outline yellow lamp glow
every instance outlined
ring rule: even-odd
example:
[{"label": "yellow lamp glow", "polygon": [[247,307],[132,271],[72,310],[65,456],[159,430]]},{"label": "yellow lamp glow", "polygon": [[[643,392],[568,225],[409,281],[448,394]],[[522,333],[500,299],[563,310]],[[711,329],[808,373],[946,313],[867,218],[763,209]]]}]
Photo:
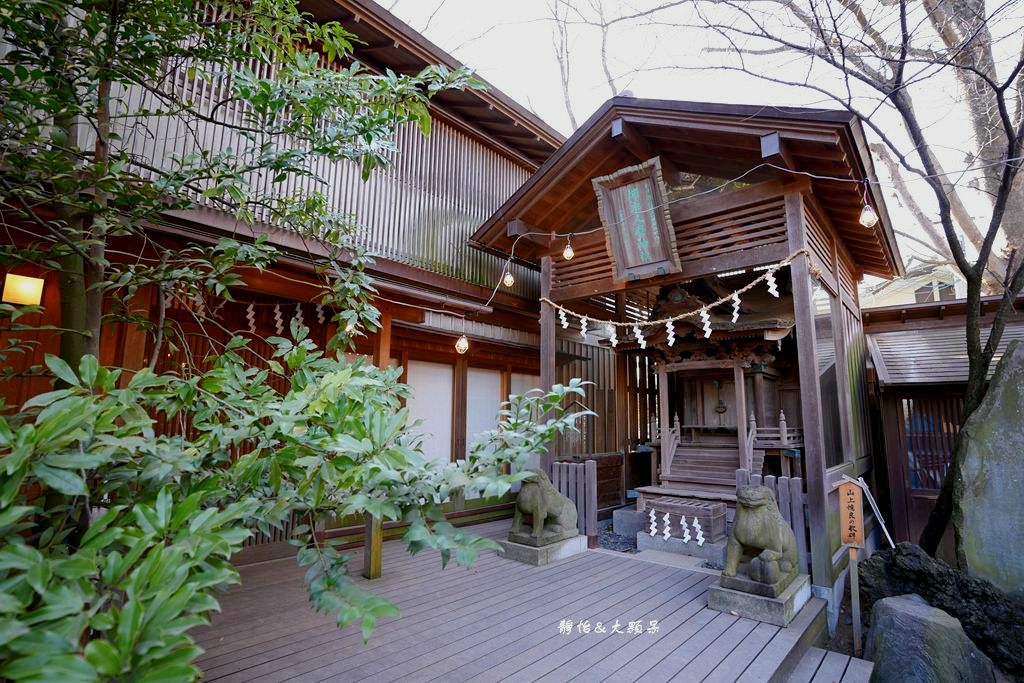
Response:
[{"label": "yellow lamp glow", "polygon": [[20,305],[37,305],[41,303],[44,279],[7,273],[1,298],[4,303]]},{"label": "yellow lamp glow", "polygon": [[511,288],[515,283],[515,278],[509,270],[506,270],[503,279],[503,283],[506,287]]},{"label": "yellow lamp glow", "polygon": [[464,333],[457,341],[455,345],[455,349],[457,353],[461,355],[467,353],[469,349],[469,341],[466,335]]}]

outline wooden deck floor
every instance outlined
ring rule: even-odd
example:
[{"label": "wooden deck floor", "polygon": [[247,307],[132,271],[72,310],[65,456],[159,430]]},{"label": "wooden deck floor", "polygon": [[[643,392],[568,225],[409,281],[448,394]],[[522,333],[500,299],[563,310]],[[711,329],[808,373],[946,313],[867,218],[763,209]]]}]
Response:
[{"label": "wooden deck floor", "polygon": [[[398,541],[384,544],[384,577],[371,583],[373,590],[401,608],[401,618],[382,620],[369,643],[364,645],[356,628],[337,629],[330,618],[310,610],[301,582],[301,571],[292,560],[280,560],[242,568],[243,583],[222,597],[223,612],[197,636],[206,652],[199,661],[208,681],[445,681],[669,681],[763,681],[772,675],[798,629],[783,629],[707,609],[705,591],[715,576],[594,550],[540,569],[500,558],[493,551],[483,552],[470,570],[452,566],[442,572],[438,555],[428,551],[411,558]],[[625,633],[629,622],[641,621],[646,631],[652,619],[658,622],[657,632],[634,635],[609,633],[616,620]],[[559,634],[560,623],[564,620],[590,620],[591,633]],[[507,533],[507,520],[474,527],[476,533],[497,538]],[[602,636],[592,630],[599,621],[610,631]]]}]

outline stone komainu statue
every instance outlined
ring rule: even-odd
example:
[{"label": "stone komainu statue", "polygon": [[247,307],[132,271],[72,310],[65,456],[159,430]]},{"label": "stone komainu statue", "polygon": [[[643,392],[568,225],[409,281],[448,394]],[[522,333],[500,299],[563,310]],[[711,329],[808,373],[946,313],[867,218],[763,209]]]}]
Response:
[{"label": "stone komainu statue", "polygon": [[[576,536],[578,520],[575,504],[557,490],[543,471],[538,469],[530,469],[534,476],[523,483],[517,497],[512,527],[509,536],[509,540],[538,546],[545,545]],[[532,534],[522,534],[521,529],[524,513],[532,516]]]},{"label": "stone komainu statue", "polygon": [[738,573],[757,583],[774,585],[779,591],[796,575],[798,566],[798,553],[795,534],[780,513],[772,491],[765,486],[742,486],[737,491],[737,505],[731,533],[727,546],[723,577],[735,577]]}]

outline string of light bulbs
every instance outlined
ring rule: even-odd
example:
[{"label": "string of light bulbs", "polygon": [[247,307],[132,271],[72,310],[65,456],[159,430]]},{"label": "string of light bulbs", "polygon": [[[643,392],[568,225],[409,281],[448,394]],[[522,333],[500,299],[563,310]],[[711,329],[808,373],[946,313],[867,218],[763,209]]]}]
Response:
[{"label": "string of light bulbs", "polygon": [[[741,180],[760,169],[769,168],[813,179],[857,184],[862,186],[862,209],[857,221],[868,229],[876,227],[880,219],[868,196],[869,185],[896,187],[894,183],[865,178],[861,179],[822,175],[788,168],[768,162],[761,162],[737,176],[706,190],[667,201],[643,210],[639,213],[655,212],[677,203],[688,201],[717,191]],[[788,264],[798,255],[807,249],[801,249],[771,268],[745,288],[705,307],[670,319],[644,322],[634,329],[634,335],[642,332],[642,326],[665,324],[668,330],[671,347],[675,339],[673,322],[694,315],[700,315],[706,338],[711,335],[711,330],[707,310],[731,300],[733,306],[732,319],[735,323],[739,315],[739,295],[763,281],[767,283],[769,292],[777,297],[778,293],[774,276],[775,271]],[[516,247],[522,238],[534,236],[546,236],[554,240],[564,236],[566,241],[562,254],[564,261],[572,260],[575,254],[572,244],[572,238],[608,229],[625,221],[623,220],[586,230],[560,234],[537,231],[520,233],[514,239],[500,277],[485,305],[490,306],[502,285],[512,289],[516,281],[511,269]],[[922,180],[966,173],[996,165],[1024,161],[1024,156],[990,162],[960,170],[931,174],[918,174],[909,180]],[[572,312],[543,297],[541,301],[553,305],[559,311],[563,328],[569,325],[563,316],[571,314],[580,318],[584,337],[588,320],[596,322]],[[616,328],[633,324],[614,321],[595,321],[607,323],[611,345],[616,346],[618,342]],[[463,354],[460,345],[468,351],[468,340],[464,333],[457,342],[456,350]],[[642,335],[637,338],[641,348],[647,347]]]},{"label": "string of light bulbs", "polygon": [[713,331],[711,324],[709,310],[727,303],[732,305],[731,316],[732,323],[738,322],[741,296],[762,283],[766,284],[769,294],[778,299],[780,295],[775,274],[781,269],[788,266],[800,255],[809,255],[810,251],[806,247],[795,251],[784,259],[768,266],[761,266],[764,272],[749,283],[727,295],[693,310],[654,320],[642,321],[621,321],[598,319],[585,314],[581,314],[546,297],[540,299],[541,303],[552,307],[557,313],[563,328],[569,327],[569,316],[579,319],[582,337],[586,338],[589,324],[604,326],[608,333],[608,338],[612,346],[616,347],[619,341],[617,329],[627,327],[642,350],[647,347],[644,331],[648,328],[665,327],[668,335],[667,344],[672,347],[676,340],[674,323],[695,316],[699,317],[705,338],[709,338]]}]

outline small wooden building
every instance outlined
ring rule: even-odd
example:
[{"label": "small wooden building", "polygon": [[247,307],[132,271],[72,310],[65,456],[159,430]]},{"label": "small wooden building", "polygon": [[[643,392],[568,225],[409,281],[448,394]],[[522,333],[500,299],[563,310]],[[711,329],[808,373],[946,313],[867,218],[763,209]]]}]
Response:
[{"label": "small wooden building", "polygon": [[[555,380],[558,335],[603,339],[616,350],[616,406],[598,419],[614,422],[623,450],[629,424],[649,422],[660,439],[660,483],[646,492],[688,498],[734,501],[737,468],[804,477],[813,583],[830,596],[844,569],[847,553],[840,552],[838,504],[834,486],[844,475],[863,476],[871,467],[871,439],[867,408],[866,349],[856,284],[865,273],[891,279],[901,274],[902,264],[859,123],[848,112],[740,106],[616,97],[605,104],[473,235],[475,245],[537,267],[541,273],[541,384]],[[654,400],[637,400],[631,387],[652,385]],[[879,219],[869,228],[860,219],[866,202]],[[652,363],[657,372],[649,381],[642,371]],[[737,308],[731,294],[740,291]]]},{"label": "small wooden building", "polygon": [[[863,316],[872,366],[871,380],[872,398],[880,430],[875,436],[884,455],[885,467],[876,478],[888,481],[879,496],[883,509],[891,511],[891,533],[897,541],[917,541],[933,508],[952,457],[954,439],[959,430],[969,368],[966,341],[966,303],[962,300],[951,300],[864,309]],[[990,369],[990,377],[1010,341],[1024,341],[1024,298],[1020,298],[1008,319]],[[986,339],[1000,296],[983,298],[981,305],[982,339]],[[940,551],[949,561],[954,559],[952,533],[949,529]]]}]

